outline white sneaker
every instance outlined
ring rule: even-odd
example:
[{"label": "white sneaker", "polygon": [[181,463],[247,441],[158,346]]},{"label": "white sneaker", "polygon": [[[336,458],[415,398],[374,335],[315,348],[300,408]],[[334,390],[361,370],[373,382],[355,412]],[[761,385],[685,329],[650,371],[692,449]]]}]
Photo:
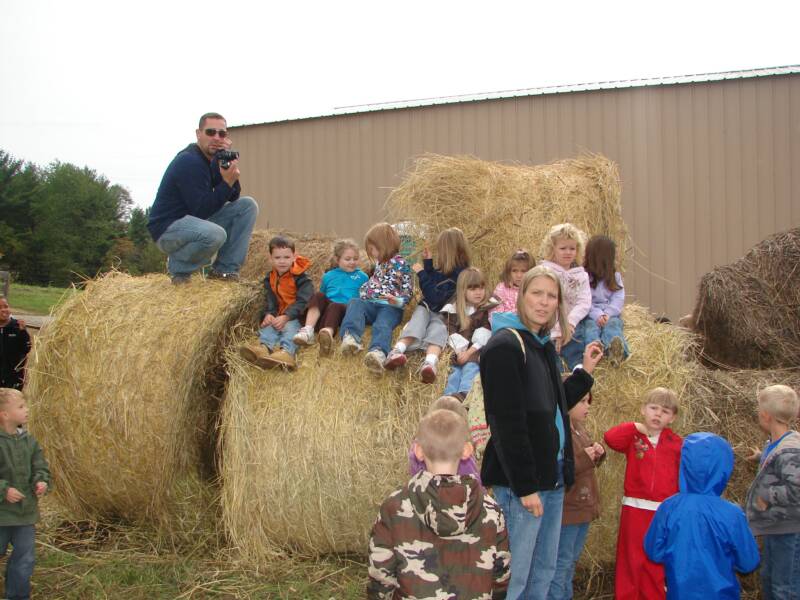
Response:
[{"label": "white sneaker", "polygon": [[297,345],[302,346],[310,346],[314,345],[315,341],[315,336],[314,332],[313,327],[302,327],[299,331],[293,338],[293,342]]},{"label": "white sneaker", "polygon": [[368,352],[365,356],[364,362],[368,369],[370,371],[376,374],[381,374],[384,370],[384,363],[386,359],[386,356],[382,350],[376,348]]},{"label": "white sneaker", "polygon": [[343,355],[353,355],[357,353],[363,349],[360,343],[356,341],[354,337],[348,333],[343,335],[341,346],[341,351]]}]

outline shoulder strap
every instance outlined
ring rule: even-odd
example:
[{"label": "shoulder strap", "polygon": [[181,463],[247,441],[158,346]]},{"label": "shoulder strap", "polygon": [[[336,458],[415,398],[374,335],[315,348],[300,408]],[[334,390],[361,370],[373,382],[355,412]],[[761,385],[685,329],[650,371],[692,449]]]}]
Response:
[{"label": "shoulder strap", "polygon": [[526,352],[524,342],[521,336],[517,330],[510,327],[506,329],[512,332],[517,339],[520,345],[523,355],[524,363],[526,363],[526,357],[527,359]]}]

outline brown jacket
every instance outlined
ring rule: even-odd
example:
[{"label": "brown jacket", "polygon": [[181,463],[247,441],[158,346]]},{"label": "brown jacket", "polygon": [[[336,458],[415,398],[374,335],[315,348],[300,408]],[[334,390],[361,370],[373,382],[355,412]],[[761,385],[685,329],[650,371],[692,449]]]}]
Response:
[{"label": "brown jacket", "polygon": [[592,461],[583,449],[592,445],[593,442],[584,428],[579,423],[571,423],[572,431],[572,442],[575,460],[575,482],[568,490],[564,498],[562,524],[567,525],[573,525],[589,522],[600,516],[600,501],[598,485],[594,470],[605,458],[605,453],[596,462]]}]

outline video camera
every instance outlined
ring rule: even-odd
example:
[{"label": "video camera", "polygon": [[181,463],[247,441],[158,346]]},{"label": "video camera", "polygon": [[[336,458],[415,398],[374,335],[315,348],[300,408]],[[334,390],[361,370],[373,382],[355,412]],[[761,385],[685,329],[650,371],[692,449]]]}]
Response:
[{"label": "video camera", "polygon": [[239,151],[222,149],[216,152],[216,156],[219,165],[221,169],[228,169],[232,161],[239,159]]}]

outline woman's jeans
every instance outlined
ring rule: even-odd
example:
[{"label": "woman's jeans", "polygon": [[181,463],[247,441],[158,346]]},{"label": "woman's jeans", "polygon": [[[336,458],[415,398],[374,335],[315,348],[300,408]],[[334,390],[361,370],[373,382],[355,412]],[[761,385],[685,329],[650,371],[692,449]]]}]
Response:
[{"label": "woman's jeans", "polygon": [[475,362],[468,362],[462,365],[451,364],[446,386],[442,395],[453,395],[460,392],[466,396],[471,389],[473,382],[479,371],[479,363]]},{"label": "woman's jeans", "polygon": [[518,496],[509,488],[501,486],[493,486],[494,497],[504,513],[508,527],[511,557],[511,575],[507,595],[507,600],[530,599],[545,600],[555,572],[561,526],[564,491],[563,487],[550,491],[538,492],[543,508],[542,517],[534,517],[522,504]]},{"label": "woman's jeans", "polygon": [[590,522],[580,524],[562,525],[560,535],[555,573],[546,600],[569,600],[573,598],[573,579],[576,565],[584,546],[588,532]]},{"label": "woman's jeans", "polygon": [[763,548],[762,562],[760,570],[764,600],[800,600],[800,533],[776,535],[766,535],[762,536]]},{"label": "woman's jeans", "polygon": [[372,324],[372,335],[369,350],[379,349],[388,355],[391,345],[392,331],[402,322],[403,312],[402,308],[379,303],[365,301],[358,298],[349,301],[345,316],[340,327],[340,333],[342,337],[349,333],[356,341],[360,343],[365,329],[368,324]]},{"label": "woman's jeans", "polygon": [[0,526],[0,555],[5,555],[9,544],[13,546],[12,552],[6,563],[5,578],[5,597],[9,600],[27,600],[30,595],[30,580],[34,569],[35,559],[35,525],[25,525],[23,526]]}]

